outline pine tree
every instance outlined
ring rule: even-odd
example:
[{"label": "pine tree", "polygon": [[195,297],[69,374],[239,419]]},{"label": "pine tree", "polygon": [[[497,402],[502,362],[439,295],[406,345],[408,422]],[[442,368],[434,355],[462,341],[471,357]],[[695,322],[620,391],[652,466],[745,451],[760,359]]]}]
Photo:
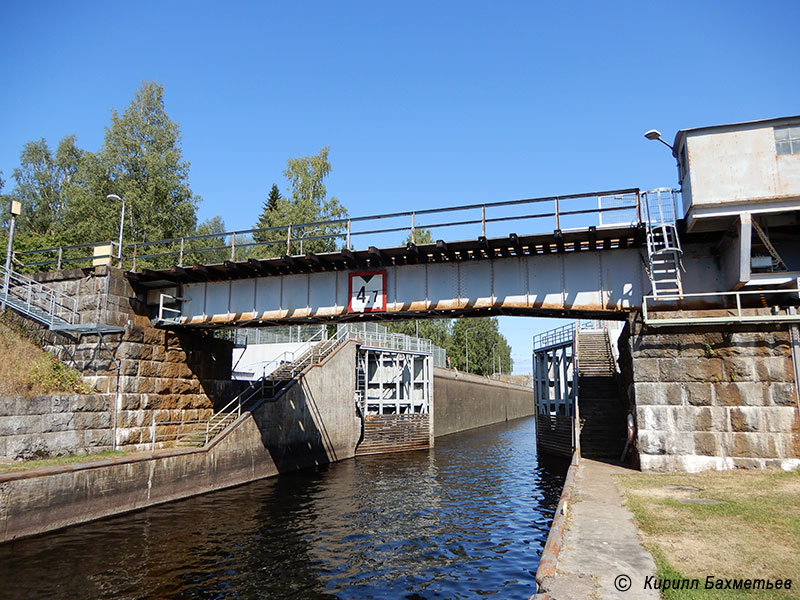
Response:
[{"label": "pine tree", "polygon": [[[263,207],[262,212],[255,226],[256,229],[267,229],[275,226],[279,209],[279,203],[283,198],[280,193],[277,185],[273,183],[270,191]],[[261,243],[269,241],[282,239],[280,232],[257,232],[253,234],[254,240]]]}]

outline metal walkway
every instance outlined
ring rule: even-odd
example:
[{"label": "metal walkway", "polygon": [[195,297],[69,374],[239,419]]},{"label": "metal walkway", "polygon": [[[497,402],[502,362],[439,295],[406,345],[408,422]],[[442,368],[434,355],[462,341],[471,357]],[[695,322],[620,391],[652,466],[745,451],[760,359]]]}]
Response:
[{"label": "metal walkway", "polygon": [[76,336],[91,334],[101,335],[111,333],[122,333],[125,327],[96,323],[85,324],[80,322],[76,299],[15,272],[7,272],[4,267],[0,267],[0,280],[2,280],[2,291],[0,291],[0,303],[3,307],[7,306],[19,313],[45,326],[50,330]]}]

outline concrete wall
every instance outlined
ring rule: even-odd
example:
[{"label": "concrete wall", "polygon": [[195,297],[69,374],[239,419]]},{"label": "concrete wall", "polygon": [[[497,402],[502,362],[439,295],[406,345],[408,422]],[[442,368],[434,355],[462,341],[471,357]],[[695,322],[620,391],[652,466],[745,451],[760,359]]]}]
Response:
[{"label": "concrete wall", "polygon": [[800,422],[788,331],[741,326],[644,329],[639,321],[632,321],[629,347],[622,355],[631,355],[632,373],[628,388],[633,401],[638,431],[637,438],[638,454],[642,470],[672,470],[693,472],[701,470],[775,466],[794,468],[800,466]]},{"label": "concrete wall", "polygon": [[434,436],[436,437],[535,414],[533,389],[491,380],[485,377],[462,373],[448,369],[434,368]]},{"label": "concrete wall", "polygon": [[283,472],[352,457],[360,432],[360,422],[355,413],[353,395],[355,364],[355,346],[349,342],[335,351],[320,365],[309,367],[301,381],[285,389],[276,401],[264,404],[239,418],[235,424],[206,448],[198,450],[166,450],[124,458],[0,475],[0,542],[6,541],[251,481]]},{"label": "concrete wall", "polygon": [[0,399],[0,457],[14,460],[39,458],[101,451],[112,447],[112,407],[115,396],[106,394],[76,395],[63,394],[38,396],[31,398],[12,397]]}]

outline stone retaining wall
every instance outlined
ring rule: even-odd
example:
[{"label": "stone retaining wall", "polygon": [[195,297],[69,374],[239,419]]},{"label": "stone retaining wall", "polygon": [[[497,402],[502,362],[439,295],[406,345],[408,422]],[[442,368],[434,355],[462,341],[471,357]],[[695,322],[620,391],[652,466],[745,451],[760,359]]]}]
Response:
[{"label": "stone retaining wall", "polygon": [[99,267],[95,269],[80,269],[35,275],[36,279],[77,300],[82,323],[102,323],[126,327],[123,334],[85,335],[77,340],[63,334],[48,332],[44,334],[44,348],[55,353],[62,362],[79,370],[97,392],[117,395],[117,444],[122,447],[149,449],[152,437],[151,426],[153,422],[192,421],[205,418],[232,399],[243,387],[241,383],[231,381],[232,342],[215,338],[209,331],[175,332],[150,327],[150,317],[147,306],[137,296],[119,268]]},{"label": "stone retaining wall", "polygon": [[639,460],[643,470],[677,470],[688,471],[775,466],[792,468],[800,466],[800,422],[788,331],[740,326],[644,329],[640,321],[634,320],[629,323],[631,334],[629,352],[632,357],[633,381],[629,388],[635,403]]},{"label": "stone retaining wall", "polygon": [[28,399],[19,397],[0,398],[0,457],[13,460],[30,459],[101,451],[112,447],[112,410],[113,396],[101,394],[87,395],[43,395]]},{"label": "stone retaining wall", "polygon": [[360,422],[354,407],[355,345],[351,342],[339,347],[320,364],[309,367],[300,379],[282,390],[274,401],[266,402],[245,413],[229,428],[205,448],[188,450],[174,449],[91,462],[38,468],[34,470],[0,474],[0,543],[231,486],[282,473],[352,458],[360,431]]}]

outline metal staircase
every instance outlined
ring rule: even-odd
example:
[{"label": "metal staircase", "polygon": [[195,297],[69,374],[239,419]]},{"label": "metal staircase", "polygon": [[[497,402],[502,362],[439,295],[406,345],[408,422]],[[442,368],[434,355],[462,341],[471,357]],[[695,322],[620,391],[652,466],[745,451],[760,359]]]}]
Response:
[{"label": "metal staircase", "polygon": [[651,282],[653,296],[659,297],[683,294],[681,275],[681,260],[682,252],[676,226],[676,191],[669,188],[659,188],[644,193],[647,223],[648,272]]},{"label": "metal staircase", "polygon": [[77,300],[24,276],[0,267],[0,279],[2,283],[2,289],[0,293],[0,303],[44,325],[53,330],[65,329],[78,324],[80,320],[77,310]]},{"label": "metal staircase", "polygon": [[577,369],[580,427],[580,447],[582,456],[599,458],[619,456],[625,441],[625,411],[622,404],[616,377],[616,367],[607,330],[578,332],[576,339]]},{"label": "metal staircase", "polygon": [[0,267],[0,279],[2,283],[0,290],[0,304],[11,308],[23,315],[45,326],[50,330],[65,333],[77,338],[85,334],[100,335],[102,341],[103,334],[124,332],[124,327],[109,325],[102,323],[82,323],[77,308],[77,299],[66,295],[27,277]]},{"label": "metal staircase", "polygon": [[[329,354],[350,337],[347,330],[341,329],[334,338],[319,341],[312,339],[294,353],[291,361],[287,360],[289,353],[285,353],[264,366],[265,375],[252,383],[224,407],[205,420],[180,422],[180,426],[186,431],[177,435],[174,439],[175,446],[184,447],[197,447],[209,444],[243,413],[251,409],[259,402],[274,399],[280,391],[310,366],[321,363]],[[169,422],[160,422],[153,426],[176,424]],[[156,436],[154,431],[153,441],[166,436]]]}]

